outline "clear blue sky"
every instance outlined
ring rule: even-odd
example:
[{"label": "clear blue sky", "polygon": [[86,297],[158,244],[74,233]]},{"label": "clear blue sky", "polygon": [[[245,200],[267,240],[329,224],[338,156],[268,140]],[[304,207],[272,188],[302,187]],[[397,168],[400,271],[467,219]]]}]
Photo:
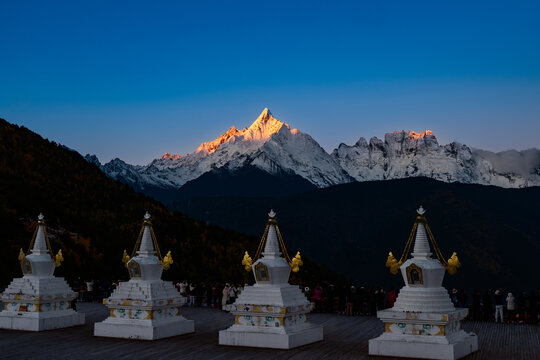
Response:
[{"label": "clear blue sky", "polygon": [[283,1],[217,1],[63,1],[0,1],[0,116],[77,150],[97,154],[102,162],[118,156],[131,163],[146,163],[165,152],[185,154],[194,150],[201,142],[213,139],[233,125],[240,127],[249,125],[265,107],[269,107],[276,117],[313,136],[329,152],[341,142],[352,144],[361,136],[368,138],[396,130],[433,130],[441,143],[457,140],[470,146],[494,150],[540,147],[540,1],[309,1],[303,2]]}]

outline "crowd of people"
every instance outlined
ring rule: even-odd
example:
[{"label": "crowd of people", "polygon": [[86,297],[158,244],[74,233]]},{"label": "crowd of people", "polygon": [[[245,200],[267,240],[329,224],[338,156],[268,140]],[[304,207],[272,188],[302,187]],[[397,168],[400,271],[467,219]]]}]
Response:
[{"label": "crowd of people", "polygon": [[[461,308],[466,307],[470,309],[468,318],[477,321],[486,321],[540,324],[540,291],[520,292],[516,294],[506,292],[502,289],[481,291],[475,290],[469,294],[465,289],[451,289],[450,298],[455,306]],[[301,286],[302,290],[306,296],[313,304],[313,311],[317,313],[335,313],[350,316],[368,316],[375,315],[378,310],[392,308],[400,291],[393,289],[387,291],[380,287],[337,286],[316,284],[315,286]],[[192,307],[205,307],[226,310],[228,305],[233,303],[243,290],[245,285],[230,283],[223,284],[219,283],[191,282],[185,280],[174,285],[185,299],[185,306]],[[78,301],[99,302],[110,296],[118,284],[118,281],[101,280],[84,280],[77,278],[71,284],[74,290],[78,292]]]},{"label": "crowd of people", "polygon": [[225,306],[234,303],[239,294],[243,291],[244,285],[229,283],[224,284],[216,283],[204,283],[188,282],[185,280],[174,285],[179,290],[180,294],[186,298],[186,306],[193,307],[204,307],[224,309]]},{"label": "crowd of people", "polygon": [[[460,300],[454,301],[454,296],[451,297],[456,304],[456,306],[469,307],[469,317],[474,320],[477,320],[514,323],[523,323],[540,324],[540,290],[536,291],[532,290],[528,292],[522,291],[514,295],[511,291],[506,292],[502,289],[498,289],[494,291],[488,290],[482,292],[478,290],[474,290],[469,302],[469,298],[466,294],[461,296],[464,300]],[[457,294],[466,293],[462,290],[458,291],[455,289],[452,292]]]}]

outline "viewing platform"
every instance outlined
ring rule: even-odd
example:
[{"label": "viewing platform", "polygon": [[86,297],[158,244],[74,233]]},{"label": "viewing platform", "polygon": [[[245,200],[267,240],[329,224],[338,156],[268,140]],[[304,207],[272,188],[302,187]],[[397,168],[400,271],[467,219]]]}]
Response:
[{"label": "viewing platform", "polygon": [[[233,324],[234,318],[231,314],[214,309],[182,307],[182,311],[185,316],[195,321],[195,333],[151,341],[93,337],[94,322],[102,321],[109,315],[109,311],[105,305],[94,303],[77,303],[77,310],[86,315],[86,325],[37,333],[11,330],[0,330],[1,359],[100,359],[216,359],[350,359],[394,359],[385,357],[369,357],[368,352],[368,340],[380,334],[384,329],[383,323],[374,316],[347,316],[332,314],[310,314],[310,321],[325,326],[325,340],[289,350],[232,347],[218,345],[218,331],[225,329]],[[480,350],[464,358],[468,360],[491,359],[518,359],[529,360],[538,359],[538,349],[540,345],[540,326],[535,325],[464,321],[463,328],[477,334]]]}]

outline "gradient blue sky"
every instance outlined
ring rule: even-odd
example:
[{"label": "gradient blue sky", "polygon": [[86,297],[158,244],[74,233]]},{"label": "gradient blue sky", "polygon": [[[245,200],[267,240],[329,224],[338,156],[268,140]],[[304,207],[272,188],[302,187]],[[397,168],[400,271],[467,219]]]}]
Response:
[{"label": "gradient blue sky", "polygon": [[96,153],[102,162],[118,156],[130,163],[146,163],[165,152],[185,154],[193,151],[201,142],[213,139],[233,125],[240,127],[249,125],[266,106],[279,119],[313,136],[329,152],[341,142],[352,144],[361,136],[368,138],[396,130],[433,130],[441,144],[456,140],[474,147],[498,151],[513,148],[540,147],[540,1],[371,1],[247,2],[222,1],[113,1],[0,1],[0,117],[26,127],[83,153]]}]

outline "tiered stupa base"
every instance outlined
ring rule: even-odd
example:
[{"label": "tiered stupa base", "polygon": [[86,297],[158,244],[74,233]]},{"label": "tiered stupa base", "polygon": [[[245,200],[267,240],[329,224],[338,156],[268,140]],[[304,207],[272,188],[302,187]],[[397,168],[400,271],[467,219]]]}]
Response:
[{"label": "tiered stupa base", "polygon": [[149,340],[153,340],[185,334],[194,332],[194,321],[186,319],[180,315],[180,308],[183,304],[184,299],[173,286],[171,282],[157,281],[130,280],[121,284],[111,297],[103,301],[110,309],[110,315],[105,321],[95,324],[94,331],[94,336]]},{"label": "tiered stupa base", "polygon": [[0,314],[0,328],[7,329],[33,331],[41,331],[83,325],[85,321],[85,315],[74,311],[71,307],[71,302],[76,296],[63,278],[47,277],[24,277],[14,279],[2,295],[2,300],[4,304],[4,309]]},{"label": "tiered stupa base", "polygon": [[461,329],[461,320],[468,314],[468,309],[457,309],[447,312],[406,312],[389,309],[378,312],[378,316],[385,324],[385,332],[379,337],[369,340],[369,355],[430,359],[459,359],[478,350],[478,337],[474,334],[468,333]]},{"label": "tiered stupa base", "polygon": [[289,349],[323,340],[323,327],[308,322],[308,314],[311,310],[311,304],[298,287],[286,284],[279,286],[247,286],[231,309],[231,313],[235,315],[235,324],[228,329],[219,332],[219,345],[225,345],[284,349]]},{"label": "tiered stupa base", "polygon": [[139,320],[123,322],[119,320],[113,320],[109,319],[103,322],[95,324],[94,336],[121,338],[147,340],[155,340],[194,332],[194,320],[188,320],[181,316],[177,316],[176,319],[165,321]]}]

